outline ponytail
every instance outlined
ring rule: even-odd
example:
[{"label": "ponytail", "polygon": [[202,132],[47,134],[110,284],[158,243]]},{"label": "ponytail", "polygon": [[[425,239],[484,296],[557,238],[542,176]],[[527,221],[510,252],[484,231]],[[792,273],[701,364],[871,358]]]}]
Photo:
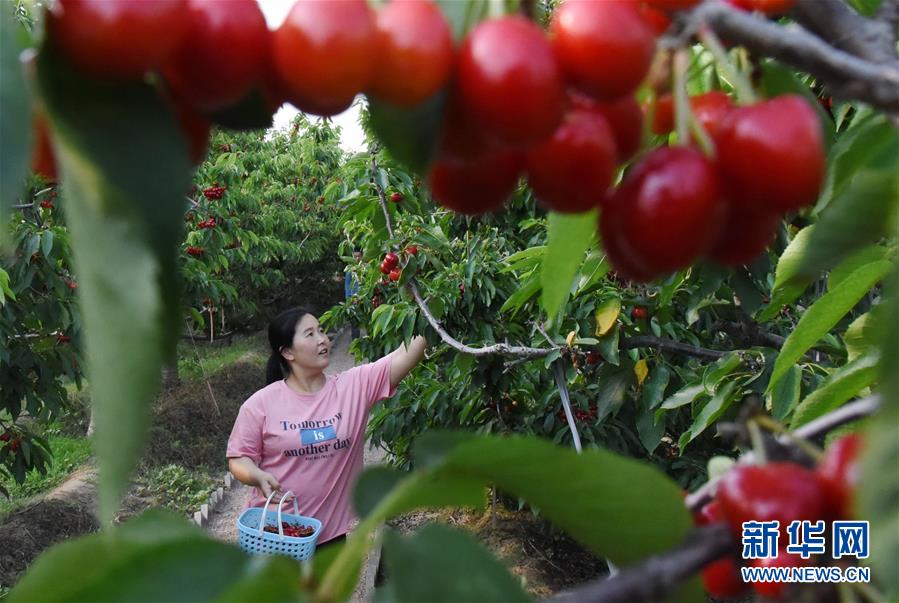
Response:
[{"label": "ponytail", "polygon": [[273,350],[267,362],[266,373],[266,386],[284,378],[283,357],[278,353]]}]

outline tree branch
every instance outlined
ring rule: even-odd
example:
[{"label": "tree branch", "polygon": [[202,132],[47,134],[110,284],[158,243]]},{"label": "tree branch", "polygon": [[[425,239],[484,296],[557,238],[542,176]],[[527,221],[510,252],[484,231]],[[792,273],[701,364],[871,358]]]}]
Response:
[{"label": "tree branch", "polygon": [[[707,0],[685,17],[684,29],[673,42],[677,44],[686,37],[691,37],[704,25],[711,27],[716,33],[734,43],[741,44],[757,55],[772,57],[810,74],[826,85],[836,96],[863,101],[881,109],[894,113],[899,112],[899,64],[894,60],[890,62],[873,62],[832,46],[799,25],[780,25],[730,7],[727,3]],[[846,25],[835,21],[832,15],[823,19],[816,19],[815,24],[823,30],[838,32],[834,37],[843,40],[862,35],[860,28],[870,29],[875,21],[863,20],[856,16]],[[866,47],[864,55],[882,57],[884,53]],[[803,0],[802,6],[810,5],[817,12],[819,4],[817,0]],[[856,45],[843,42],[862,52]]]},{"label": "tree branch", "polygon": [[620,342],[620,349],[625,350],[635,348],[646,347],[659,349],[663,351],[670,351],[708,359],[716,360],[726,355],[731,352],[709,349],[660,338],[653,336],[645,335],[647,336],[637,336],[626,338]]},{"label": "tree branch", "polygon": [[791,14],[795,20],[835,47],[861,58],[876,63],[890,63],[897,60],[894,36],[889,24],[881,21],[868,19],[860,15],[842,0],[798,0]]}]

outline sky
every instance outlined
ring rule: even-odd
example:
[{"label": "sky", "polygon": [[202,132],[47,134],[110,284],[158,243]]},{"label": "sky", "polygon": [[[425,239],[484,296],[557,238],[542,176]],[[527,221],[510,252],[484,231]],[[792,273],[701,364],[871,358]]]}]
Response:
[{"label": "sky", "polygon": [[[341,147],[348,152],[356,152],[364,149],[364,136],[361,128],[358,123],[359,111],[355,104],[346,111],[332,118],[333,123],[341,128]],[[295,0],[257,0],[267,21],[269,28],[273,30],[280,26]],[[298,111],[291,105],[284,104],[274,116],[274,129],[280,129],[286,128]]]}]

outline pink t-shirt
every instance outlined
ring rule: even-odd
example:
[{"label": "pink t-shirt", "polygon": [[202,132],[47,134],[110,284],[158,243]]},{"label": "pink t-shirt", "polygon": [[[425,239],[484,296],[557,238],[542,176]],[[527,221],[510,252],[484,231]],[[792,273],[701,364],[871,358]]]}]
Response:
[{"label": "pink t-shirt", "polygon": [[[271,384],[253,394],[241,407],[228,442],[227,458],[247,456],[278,480],[284,491],[291,490],[296,494],[301,514],[319,519],[324,525],[318,539],[319,544],[344,534],[355,517],[351,503],[352,487],[362,468],[365,430],[370,409],[377,401],[392,396],[396,390],[390,386],[391,358],[389,354],[375,362],[358,366],[337,375],[328,375],[325,386],[316,394],[302,394],[293,390],[282,380]],[[260,490],[253,488],[246,507],[261,506],[266,502]],[[292,512],[293,504],[288,501],[284,510]]]}]

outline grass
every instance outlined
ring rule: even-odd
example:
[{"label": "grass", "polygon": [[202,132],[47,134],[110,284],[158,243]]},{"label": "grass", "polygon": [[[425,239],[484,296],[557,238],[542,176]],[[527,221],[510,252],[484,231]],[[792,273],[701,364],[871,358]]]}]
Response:
[{"label": "grass", "polygon": [[142,472],[138,479],[138,493],[142,496],[152,496],[157,500],[160,506],[180,513],[187,514],[199,510],[201,505],[207,502],[210,495],[220,485],[218,479],[207,472],[202,470],[192,470],[176,465],[167,465]]},{"label": "grass", "polygon": [[233,363],[246,354],[253,354],[253,360],[262,363],[264,359],[258,338],[253,335],[235,335],[232,340],[232,344],[228,346],[214,347],[201,344],[195,344],[190,341],[183,341],[179,343],[178,352],[178,362],[179,376],[183,379],[197,379],[208,376]]},{"label": "grass", "polygon": [[10,499],[0,496],[0,518],[4,517],[13,511],[21,507],[30,497],[48,490],[63,482],[73,471],[88,460],[92,453],[90,441],[86,437],[78,438],[61,435],[49,435],[48,442],[54,458],[46,474],[42,474],[35,470],[30,471],[26,476],[26,480],[21,485],[14,482],[7,485],[10,495]]}]

